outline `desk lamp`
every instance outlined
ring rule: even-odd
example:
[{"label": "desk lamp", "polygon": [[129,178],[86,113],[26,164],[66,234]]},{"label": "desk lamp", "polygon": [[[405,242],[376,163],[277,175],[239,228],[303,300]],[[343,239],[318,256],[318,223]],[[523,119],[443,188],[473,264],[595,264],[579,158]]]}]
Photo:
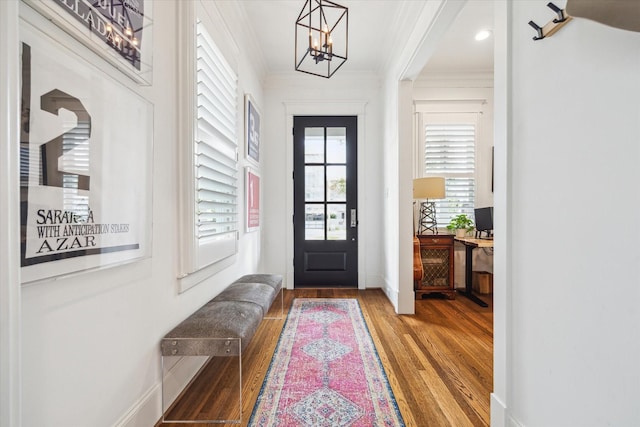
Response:
[{"label": "desk lamp", "polygon": [[445,198],[445,179],[442,177],[425,177],[413,179],[413,199],[422,200],[420,207],[420,214],[418,234],[422,234],[427,230],[431,230],[432,234],[438,234],[436,216],[436,209],[434,199],[441,199]]}]

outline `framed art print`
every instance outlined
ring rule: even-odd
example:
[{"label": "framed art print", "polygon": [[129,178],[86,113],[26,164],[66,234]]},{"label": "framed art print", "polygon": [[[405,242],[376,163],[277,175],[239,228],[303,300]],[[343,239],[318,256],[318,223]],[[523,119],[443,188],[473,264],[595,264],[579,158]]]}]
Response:
[{"label": "framed art print", "polygon": [[22,115],[20,145],[21,268],[23,284],[145,258],[151,254],[151,214],[153,139],[153,111],[152,104],[84,58],[78,50],[86,49],[77,43],[74,50],[67,47],[73,40],[34,12],[31,21],[23,20],[20,27],[22,82]]},{"label": "framed art print", "polygon": [[260,225],[260,177],[256,171],[252,168],[246,166],[245,170],[246,202],[246,231],[249,232],[257,230]]},{"label": "framed art print", "polygon": [[22,0],[49,20],[120,70],[138,83],[149,85],[152,81],[152,0]]},{"label": "framed art print", "polygon": [[245,97],[245,129],[246,151],[246,157],[250,160],[259,164],[260,158],[261,119],[260,112],[250,94],[246,94]]}]

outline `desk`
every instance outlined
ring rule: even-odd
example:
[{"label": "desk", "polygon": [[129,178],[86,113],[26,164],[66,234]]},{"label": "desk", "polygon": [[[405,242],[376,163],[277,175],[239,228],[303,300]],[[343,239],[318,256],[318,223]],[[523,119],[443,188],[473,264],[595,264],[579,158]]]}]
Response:
[{"label": "desk", "polygon": [[488,304],[473,294],[472,286],[473,256],[473,249],[478,248],[493,248],[493,239],[460,238],[456,237],[455,241],[462,243],[465,247],[465,291],[459,291],[459,294],[464,296],[470,299],[482,307],[488,307]]}]

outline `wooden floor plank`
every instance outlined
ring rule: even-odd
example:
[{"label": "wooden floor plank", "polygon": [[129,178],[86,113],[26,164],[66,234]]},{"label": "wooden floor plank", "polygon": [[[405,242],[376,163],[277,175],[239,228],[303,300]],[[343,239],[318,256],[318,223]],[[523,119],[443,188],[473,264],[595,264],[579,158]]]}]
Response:
[{"label": "wooden floor plank", "polygon": [[[379,289],[297,289],[284,292],[284,313],[288,313],[294,298],[357,298],[406,425],[419,427],[460,426],[489,426],[489,405],[493,371],[492,305],[484,309],[465,298],[458,296],[455,300],[439,299],[425,299],[416,301],[416,315],[397,315],[385,294]],[[223,361],[211,361],[175,405],[175,410],[183,416],[233,415],[234,394],[231,390],[238,379],[233,369],[225,370]],[[245,349],[242,360],[243,373],[242,426],[247,425],[280,335],[285,319],[263,320],[250,345]],[[185,424],[158,423],[157,427],[175,427]],[[200,427],[208,424],[189,424]],[[483,300],[490,300],[490,296],[483,296]]]}]

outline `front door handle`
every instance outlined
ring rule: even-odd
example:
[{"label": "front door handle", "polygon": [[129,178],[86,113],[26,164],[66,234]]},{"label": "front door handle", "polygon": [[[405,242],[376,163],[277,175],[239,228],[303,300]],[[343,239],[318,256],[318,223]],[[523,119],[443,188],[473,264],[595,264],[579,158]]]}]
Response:
[{"label": "front door handle", "polygon": [[353,229],[354,228],[357,226],[357,218],[356,214],[357,210],[355,209],[351,209],[350,212],[350,225]]}]

